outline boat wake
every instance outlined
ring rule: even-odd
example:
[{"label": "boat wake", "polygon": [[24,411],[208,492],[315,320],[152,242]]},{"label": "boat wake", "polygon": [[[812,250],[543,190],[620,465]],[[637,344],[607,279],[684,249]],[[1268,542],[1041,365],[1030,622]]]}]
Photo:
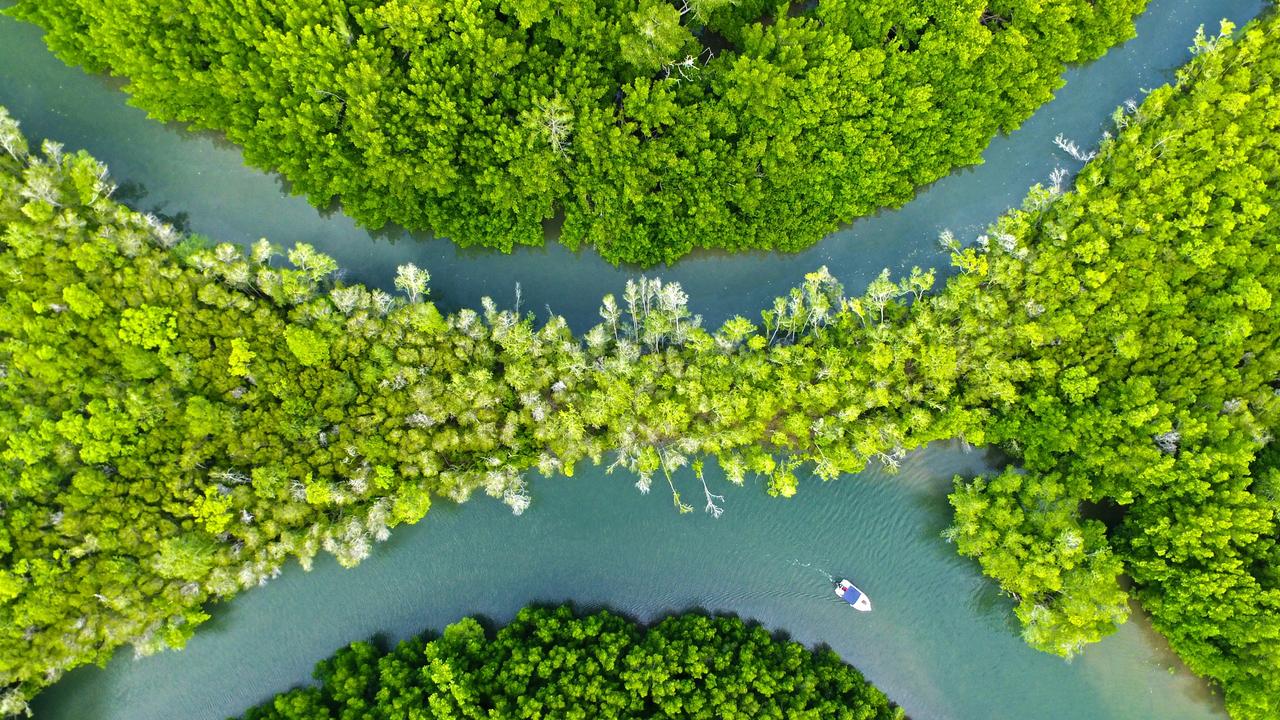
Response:
[{"label": "boat wake", "polygon": [[836,578],[828,572],[809,563],[803,563],[796,559],[792,561],[791,565],[808,569],[810,569],[824,576],[829,582],[834,583],[836,582]]}]

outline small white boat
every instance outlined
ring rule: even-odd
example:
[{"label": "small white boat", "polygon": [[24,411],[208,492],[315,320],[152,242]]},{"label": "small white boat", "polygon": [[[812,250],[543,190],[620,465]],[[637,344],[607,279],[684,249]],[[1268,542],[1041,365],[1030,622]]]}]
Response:
[{"label": "small white boat", "polygon": [[842,599],[855,609],[862,612],[869,612],[873,609],[868,596],[847,579],[842,579],[835,585],[835,593]]}]

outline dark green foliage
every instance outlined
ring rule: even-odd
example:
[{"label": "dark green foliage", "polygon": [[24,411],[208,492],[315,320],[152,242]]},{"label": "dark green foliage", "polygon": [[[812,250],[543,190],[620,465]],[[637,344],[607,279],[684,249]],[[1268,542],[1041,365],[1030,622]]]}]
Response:
[{"label": "dark green foliage", "polygon": [[571,720],[610,720],[662,718],[717,720],[901,720],[905,714],[830,650],[813,652],[798,644],[773,640],[767,631],[734,618],[689,614],[670,617],[646,629],[606,611],[578,617],[567,606],[553,609],[527,608],[489,639],[478,622],[468,618],[448,627],[439,638],[416,637],[384,654],[368,643],[355,643],[318,664],[314,675],[320,686],[291,690],[245,713],[244,720],[386,720],[415,717],[463,719],[512,718]]},{"label": "dark green foliage", "polygon": [[907,201],[917,187],[976,161],[994,134],[1015,128],[1058,87],[1064,64],[1094,58],[1133,33],[1131,20],[1146,0],[931,0],[927,2],[823,0],[800,12],[800,3],[622,0],[564,3],[530,0],[429,3],[405,0],[190,0],[19,0],[9,12],[45,27],[49,45],[67,61],[128,78],[133,101],[154,116],[224,131],[254,165],[277,169],[318,207],[340,199],[349,214],[371,228],[389,222],[503,250],[544,241],[543,221],[564,213],[561,241],[573,248],[590,243],[610,262],[669,263],[696,247],[801,249],[852,218]]}]

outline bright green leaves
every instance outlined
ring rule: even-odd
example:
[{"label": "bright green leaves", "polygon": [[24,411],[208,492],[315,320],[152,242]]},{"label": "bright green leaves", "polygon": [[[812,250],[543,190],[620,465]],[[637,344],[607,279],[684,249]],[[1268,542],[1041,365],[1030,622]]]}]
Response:
[{"label": "bright green leaves", "polygon": [[172,310],[168,308],[148,305],[144,304],[136,308],[127,308],[122,311],[117,332],[119,339],[128,344],[147,350],[156,350],[163,353],[171,347],[173,341],[177,339],[177,322]]},{"label": "bright green leaves", "polygon": [[[1113,580],[1123,570],[1155,625],[1192,669],[1222,683],[1232,717],[1257,719],[1274,717],[1280,682],[1272,657],[1280,628],[1280,578],[1274,574],[1276,525],[1273,474],[1250,461],[1273,442],[1280,407],[1273,387],[1280,372],[1280,332],[1274,311],[1280,267],[1275,249],[1280,155],[1269,139],[1280,133],[1275,101],[1280,70],[1280,46],[1267,40],[1277,20],[1271,15],[1237,37],[1197,38],[1197,58],[1179,74],[1179,85],[1154,90],[1143,104],[1116,112],[1117,133],[1083,170],[1073,190],[1034,191],[1023,208],[1003,218],[986,237],[990,252],[957,251],[961,274],[942,293],[960,312],[961,345],[984,348],[988,392],[999,387],[988,435],[1020,455],[1027,474],[960,486],[951,499],[957,510],[953,539],[1015,598],[1028,642],[1067,655],[1107,632],[1123,615],[1123,597]],[[1076,515],[1080,507],[1106,508],[1109,530]]]},{"label": "bright green leaves", "polygon": [[[152,560],[152,568],[161,576],[166,578],[186,580],[205,578],[218,562],[215,551],[216,544],[207,536],[200,533],[186,533],[165,539],[160,543],[157,555]],[[217,501],[206,502],[202,499],[200,503],[202,514],[209,513],[216,518],[211,525],[206,519],[206,527],[211,534],[220,533],[229,521],[225,507],[220,507]]]},{"label": "bright green leaves", "polygon": [[251,374],[251,364],[256,356],[255,352],[249,348],[248,343],[242,338],[233,338],[230,343],[230,350],[228,360],[228,371],[232,376],[247,377]]},{"label": "bright green leaves", "polygon": [[1024,627],[1024,637],[1032,647],[1071,658],[1086,646],[1111,633],[1128,617],[1128,597],[1118,583],[1124,565],[1109,551],[1101,522],[1080,520],[1076,506],[1056,479],[1007,471],[998,477],[966,483],[958,478],[950,501],[955,510],[955,523],[945,534],[962,555],[978,558],[984,570],[1018,601],[1015,610]]},{"label": "bright green leaves", "polygon": [[313,330],[300,326],[290,326],[285,329],[284,338],[289,350],[303,366],[309,367],[318,366],[329,359],[329,341]]},{"label": "bright green leaves", "polygon": [[226,530],[233,520],[232,507],[232,499],[218,488],[211,486],[205,488],[202,495],[195,500],[191,508],[191,516],[202,525],[203,529],[211,535],[216,535]]},{"label": "bright green leaves", "polygon": [[92,320],[101,314],[105,306],[101,299],[83,283],[77,283],[63,289],[62,296],[69,309],[76,314],[86,319]]},{"label": "bright green leaves", "polygon": [[430,493],[427,489],[419,485],[405,483],[400,486],[395,494],[392,510],[392,518],[396,524],[410,524],[418,522],[426,515],[431,505]]},{"label": "bright green leaves", "polygon": [[6,603],[21,593],[23,589],[24,584],[21,579],[10,572],[6,570],[0,570],[0,604]]},{"label": "bright green leaves", "polygon": [[672,5],[656,0],[644,0],[637,9],[627,15],[624,34],[619,38],[619,47],[622,59],[632,67],[638,75],[649,75],[662,68],[684,60],[694,46],[694,38],[687,28],[682,25],[680,12]]},{"label": "bright green leaves", "polygon": [[1080,403],[1094,395],[1097,391],[1099,384],[1099,380],[1091,376],[1086,368],[1076,366],[1069,368],[1062,373],[1058,383],[1059,387],[1069,401],[1073,403]]},{"label": "bright green leaves", "polygon": [[515,16],[522,28],[527,28],[545,19],[551,15],[554,7],[552,0],[504,0],[501,4],[504,10]]}]

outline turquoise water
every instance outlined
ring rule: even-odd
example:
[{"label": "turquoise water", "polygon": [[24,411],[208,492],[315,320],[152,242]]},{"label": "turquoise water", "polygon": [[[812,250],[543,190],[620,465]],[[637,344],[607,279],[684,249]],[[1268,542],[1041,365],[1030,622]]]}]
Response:
[{"label": "turquoise water", "polygon": [[[518,518],[494,500],[479,499],[461,507],[439,504],[420,525],[399,531],[364,564],[348,571],[327,560],[308,573],[293,565],[282,577],[223,606],[184,650],[134,661],[124,652],[106,668],[75,671],[38,701],[36,718],[121,720],[222,718],[307,679],[313,663],[349,641],[378,636],[390,641],[476,613],[504,623],[525,603],[572,600],[587,608],[605,605],[643,619],[696,606],[752,617],[805,643],[828,645],[904,706],[915,720],[1057,719],[1190,720],[1222,717],[1219,704],[1194,677],[1166,670],[1173,662],[1150,632],[1134,621],[1072,663],[1030,650],[1017,636],[1005,599],[938,535],[950,519],[945,497],[951,476],[991,469],[987,454],[937,446],[909,458],[895,477],[876,471],[826,484],[813,480],[792,500],[769,499],[758,487],[728,490],[724,516],[676,515],[666,495],[640,496],[626,479],[583,468],[573,477],[534,482],[534,506]],[[823,573],[852,578],[875,602],[872,614],[856,613],[836,597]],[[696,488],[686,477],[686,496]]]},{"label": "turquoise water", "polygon": [[[917,719],[1223,718],[1220,700],[1181,668],[1145,624],[1136,620],[1071,664],[1030,650],[1019,639],[1005,598],[938,536],[950,517],[944,498],[952,476],[992,470],[992,458],[947,446],[930,448],[909,458],[896,477],[873,471],[825,485],[813,480],[791,501],[768,499],[758,485],[728,490],[725,516],[677,516],[665,495],[640,496],[626,479],[583,467],[575,477],[534,481],[534,506],[521,518],[486,498],[458,508],[440,503],[421,525],[400,530],[361,567],[345,572],[327,560],[309,574],[291,565],[280,579],[220,607],[185,651],[131,661],[125,652],[104,669],[79,669],[39,698],[36,717],[82,719],[222,718],[307,679],[313,663],[349,641],[377,636],[392,640],[476,613],[502,623],[528,602],[576,601],[587,608],[605,604],[643,619],[694,606],[738,613],[809,644],[826,643],[859,668]],[[600,295],[617,291],[635,269],[611,267],[589,251],[574,254],[555,244],[505,256],[390,230],[371,237],[339,212],[320,213],[287,192],[279,177],[243,167],[239,151],[214,137],[152,122],[126,102],[114,83],[67,68],[49,54],[32,28],[0,18],[0,98],[32,136],[50,136],[108,162],[131,205],[175,216],[194,231],[225,240],[307,241],[334,255],[356,280],[386,285],[397,264],[412,261],[432,270],[434,291],[446,307],[475,306],[483,294],[508,302],[518,281],[528,307],[550,307],[580,328],[593,322]],[[1242,22],[1260,11],[1256,0],[1156,0],[1139,22],[1139,37],[1095,63],[1067,72],[1067,85],[1019,131],[992,144],[979,167],[961,170],[929,188],[905,208],[856,222],[801,254],[697,255],[659,273],[686,285],[693,307],[712,323],[757,309],[822,263],[856,289],[885,267],[934,266],[946,262],[934,239],[946,227],[968,240],[1056,167],[1078,167],[1051,144],[1060,131],[1082,145],[1097,139],[1115,105],[1165,81],[1184,60],[1196,26],[1226,17]],[[850,576],[876,601],[875,613],[855,615],[832,595],[824,573]]]}]

